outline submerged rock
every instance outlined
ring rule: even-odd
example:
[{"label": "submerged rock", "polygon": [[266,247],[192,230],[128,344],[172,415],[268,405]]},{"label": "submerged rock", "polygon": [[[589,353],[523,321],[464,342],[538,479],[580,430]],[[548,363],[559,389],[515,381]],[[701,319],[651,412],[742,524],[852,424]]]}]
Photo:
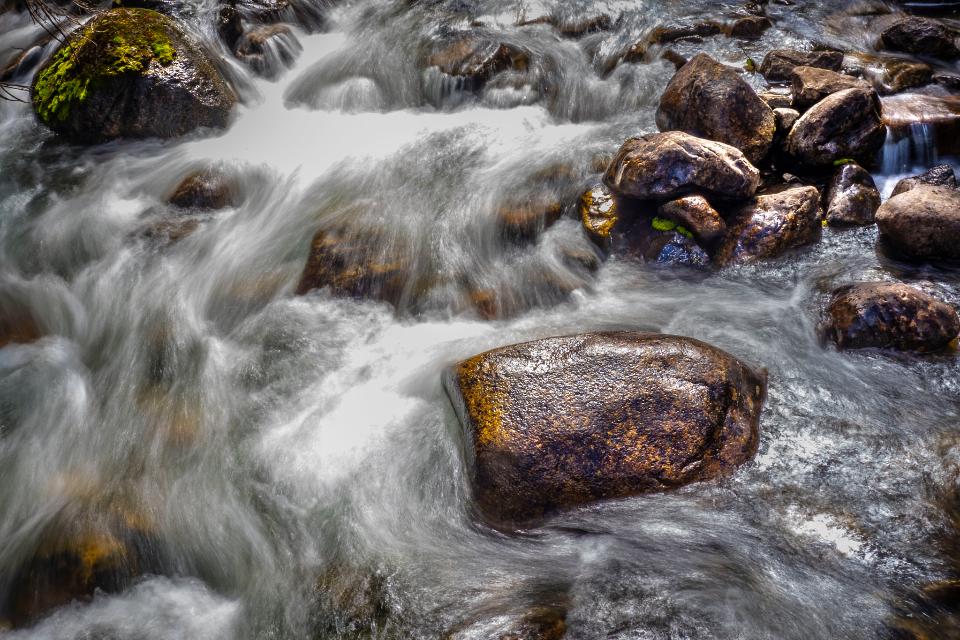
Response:
[{"label": "submerged rock", "polygon": [[176,137],[201,127],[225,128],[237,97],[220,73],[209,60],[209,55],[169,17],[147,9],[114,9],[103,13],[72,33],[37,74],[32,87],[33,106],[40,120],[61,135],[78,142],[97,142],[117,138]]},{"label": "submerged rock", "polygon": [[791,249],[811,243],[819,237],[821,225],[820,195],[816,188],[811,186],[789,188],[775,193],[757,196],[754,201],[743,206],[729,216],[730,233],[717,252],[717,259],[721,264],[752,262],[756,260],[776,257]]},{"label": "submerged rock", "polygon": [[873,224],[875,214],[881,203],[881,198],[871,175],[857,164],[849,163],[838,168],[831,180],[827,189],[825,219],[830,226],[863,225]]},{"label": "submerged rock", "polygon": [[953,188],[958,186],[953,168],[949,165],[944,164],[933,167],[924,173],[919,175],[901,179],[895,186],[891,194],[891,198],[923,184]]},{"label": "submerged rock", "polygon": [[948,187],[922,184],[887,200],[881,205],[876,214],[876,222],[882,236],[897,253],[907,258],[922,259],[936,258],[960,259],[960,191]]},{"label": "submerged rock", "polygon": [[657,125],[661,131],[678,130],[731,145],[741,150],[750,162],[757,163],[766,155],[771,145],[775,131],[774,113],[736,70],[718,63],[706,54],[699,54],[678,70],[662,95],[656,114]]},{"label": "submerged rock", "polygon": [[561,509],[605,499],[667,489],[724,475],[751,458],[757,449],[759,417],[765,393],[765,373],[759,373],[719,349],[690,338],[643,333],[614,332],[551,338],[495,349],[457,364],[444,381],[464,428],[470,478],[478,508],[492,521],[503,524],[530,522]]},{"label": "submerged rock", "polygon": [[956,43],[958,32],[938,21],[928,18],[912,16],[898,21],[885,29],[880,36],[881,45],[888,50],[901,52],[950,60],[960,57],[960,51]]},{"label": "submerged rock", "polygon": [[722,198],[745,199],[753,195],[759,185],[759,172],[738,149],[726,144],[700,138],[678,131],[652,134],[626,140],[605,173],[603,180],[613,193],[627,197],[642,199],[671,200],[695,190],[717,195]]},{"label": "submerged rock", "polygon": [[552,225],[562,216],[562,203],[552,194],[545,193],[533,195],[527,198],[514,198],[498,208],[496,216],[500,231],[507,238],[513,240],[531,240],[544,230]]},{"label": "submerged rock", "polygon": [[478,88],[495,75],[509,69],[525,72],[530,63],[530,57],[528,52],[514,45],[478,36],[466,36],[436,50],[427,60],[427,66],[435,67],[445,74],[467,81],[473,89]]},{"label": "submerged rock", "polygon": [[234,179],[220,171],[211,169],[206,169],[192,173],[182,180],[168,199],[169,203],[177,208],[203,210],[216,210],[236,206],[240,201],[239,188]]},{"label": "submerged rock", "polygon": [[247,64],[257,73],[269,78],[275,77],[286,67],[291,67],[302,48],[296,37],[288,26],[284,24],[272,24],[255,27],[239,37],[234,48],[234,54],[238,59]]},{"label": "submerged rock", "polygon": [[841,287],[833,293],[829,307],[826,331],[831,338],[840,348],[887,348],[928,352],[944,348],[960,334],[960,319],[952,307],[913,287],[897,283],[863,283]]},{"label": "submerged rock", "polygon": [[793,69],[791,76],[794,103],[801,110],[807,109],[828,96],[844,89],[857,88],[870,88],[867,83],[856,78],[829,70],[812,67],[800,66]]},{"label": "submerged rock", "polygon": [[760,73],[769,81],[790,81],[793,69],[800,66],[813,67],[835,71],[839,71],[843,62],[843,54],[838,51],[813,51],[805,52],[787,49],[777,49],[769,52],[765,57],[759,69]]},{"label": "submerged rock", "polygon": [[873,89],[853,88],[835,93],[820,101],[806,112],[794,125],[786,140],[785,150],[794,162],[806,168],[828,167],[838,160],[850,158],[865,163],[872,162],[886,139],[886,129],[880,117],[881,104],[878,96]]}]

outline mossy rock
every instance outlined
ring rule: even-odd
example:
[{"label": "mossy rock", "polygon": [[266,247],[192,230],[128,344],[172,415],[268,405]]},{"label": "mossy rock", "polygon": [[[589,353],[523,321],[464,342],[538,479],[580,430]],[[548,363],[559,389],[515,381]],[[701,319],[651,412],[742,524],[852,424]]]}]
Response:
[{"label": "mossy rock", "polygon": [[53,130],[76,142],[98,142],[119,138],[176,137],[201,127],[225,128],[237,96],[209,59],[209,54],[172,19],[152,10],[118,8],[105,12],[71,34],[37,74],[32,87],[32,101],[39,119]]}]

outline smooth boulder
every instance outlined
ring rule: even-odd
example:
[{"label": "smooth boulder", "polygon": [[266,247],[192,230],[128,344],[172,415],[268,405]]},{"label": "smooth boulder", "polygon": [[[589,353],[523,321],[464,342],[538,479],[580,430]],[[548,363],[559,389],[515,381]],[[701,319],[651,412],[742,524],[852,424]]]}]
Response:
[{"label": "smooth boulder", "polygon": [[913,287],[901,283],[877,282],[844,286],[834,292],[829,305],[826,328],[828,336],[841,348],[887,348],[899,350],[927,352],[943,349],[960,334],[960,319],[953,307]]},{"label": "smooth boulder", "polygon": [[873,160],[886,139],[886,129],[881,118],[881,102],[873,89],[851,88],[833,94],[818,102],[797,120],[786,139],[785,150],[792,160],[803,167],[812,168],[828,167],[838,160],[854,159],[868,165]]},{"label": "smooth boulder", "polygon": [[890,197],[897,196],[923,184],[955,188],[958,186],[953,168],[949,165],[938,165],[919,175],[901,179],[895,186]]},{"label": "smooth boulder", "polygon": [[953,60],[960,57],[960,50],[957,45],[958,32],[938,21],[923,17],[911,16],[898,21],[886,28],[881,34],[880,40],[883,47],[888,50],[938,58],[946,60]]},{"label": "smooth boulder", "polygon": [[831,94],[850,88],[870,88],[867,83],[856,78],[829,70],[814,67],[800,66],[793,69],[791,75],[793,99],[796,106],[801,110],[807,109]]},{"label": "smooth boulder", "polygon": [[826,196],[825,219],[830,226],[859,226],[873,224],[875,214],[881,203],[881,197],[872,177],[866,170],[854,163],[843,164],[836,170],[828,186]]},{"label": "smooth boulder", "polygon": [[690,338],[646,333],[608,332],[549,338],[495,349],[458,363],[445,377],[445,385],[465,432],[468,473],[479,510],[494,523],[513,524],[535,521],[558,510],[601,500],[669,489],[727,474],[754,456],[758,442],[759,417],[765,394],[766,376],[719,349]]},{"label": "smooth boulder", "polygon": [[889,199],[880,206],[875,217],[881,235],[898,254],[912,259],[960,259],[960,190],[948,187],[923,184]]},{"label": "smooth boulder", "polygon": [[231,110],[237,101],[237,96],[210,60],[210,55],[171,18],[147,9],[112,9],[101,14],[70,34],[36,75],[32,88],[32,102],[39,119],[56,132],[75,142],[98,142],[119,138],[176,137],[202,127],[221,128],[227,126]]},{"label": "smooth boulder", "polygon": [[813,67],[835,71],[839,71],[843,63],[843,53],[838,51],[812,51],[806,52],[787,49],[771,50],[765,57],[760,66],[759,71],[768,81],[790,81],[792,71],[798,66]]},{"label": "smooth boulder", "polygon": [[726,224],[718,212],[712,207],[707,199],[700,195],[691,195],[667,202],[661,205],[658,210],[659,216],[672,221],[686,229],[701,245],[711,247],[722,238],[726,232]]},{"label": "smooth boulder", "polygon": [[741,150],[753,164],[762,160],[770,149],[775,131],[774,113],[735,69],[718,63],[707,54],[699,54],[678,70],[663,93],[656,114],[656,124],[661,131],[677,130],[728,144]]},{"label": "smooth boulder", "polygon": [[759,172],[738,149],[726,144],[700,138],[678,131],[672,132],[651,134],[629,139],[623,144],[606,171],[602,181],[614,194],[639,199],[671,200],[694,191],[714,194],[722,198],[743,199],[751,197],[759,185]]},{"label": "smooth boulder", "polygon": [[791,249],[808,244],[818,239],[821,226],[820,194],[816,188],[811,186],[801,186],[784,189],[778,192],[758,196],[755,200],[742,206],[729,217],[730,232],[723,244],[717,251],[717,259],[721,264],[738,263],[747,263],[778,256]]}]

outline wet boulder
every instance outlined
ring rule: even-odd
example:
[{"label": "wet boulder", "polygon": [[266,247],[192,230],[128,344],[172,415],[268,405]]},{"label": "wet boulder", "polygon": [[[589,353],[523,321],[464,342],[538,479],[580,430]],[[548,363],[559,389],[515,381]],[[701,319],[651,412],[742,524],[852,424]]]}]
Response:
[{"label": "wet boulder", "polygon": [[960,259],[960,190],[942,186],[920,185],[885,201],[877,211],[875,219],[882,237],[896,253],[908,258],[919,259],[941,258],[946,259]]},{"label": "wet boulder", "polygon": [[918,127],[922,127],[926,136],[933,143],[939,155],[951,155],[960,153],[960,96],[952,95],[939,95],[920,93],[905,93],[883,98],[883,122],[889,129],[893,142],[911,138]]},{"label": "wet boulder", "polygon": [[792,88],[794,103],[799,109],[804,110],[815,104],[824,98],[839,91],[852,88],[870,88],[867,83],[856,78],[829,70],[812,67],[800,66],[794,68],[791,76]]},{"label": "wet boulder", "polygon": [[658,210],[658,216],[672,221],[689,231],[694,239],[703,246],[710,247],[717,243],[726,234],[726,224],[718,212],[712,207],[707,199],[700,195],[690,195],[661,204]]},{"label": "wet boulder", "polygon": [[244,33],[237,39],[234,49],[234,55],[241,61],[248,65],[257,73],[268,78],[276,77],[284,69],[292,66],[302,47],[290,27],[284,24],[270,24],[257,26]]},{"label": "wet boulder", "polygon": [[180,182],[168,199],[168,203],[177,208],[199,210],[217,210],[235,206],[240,202],[240,187],[232,177],[220,171],[212,169],[204,169],[190,173]]},{"label": "wet boulder", "polygon": [[579,210],[583,227],[590,239],[600,246],[605,248],[608,246],[611,235],[619,219],[619,206],[616,198],[604,184],[598,183],[587,189],[581,196],[579,202]]},{"label": "wet boulder", "polygon": [[502,235],[509,240],[520,241],[528,241],[534,239],[543,231],[555,223],[562,215],[562,204],[553,193],[538,193],[524,198],[520,197],[511,198],[497,209],[496,216],[498,226]]},{"label": "wet boulder", "polygon": [[175,137],[202,127],[224,128],[238,97],[209,59],[210,55],[171,18],[147,9],[114,9],[102,13],[71,34],[36,75],[32,88],[33,106],[40,120],[61,135],[78,142],[98,142],[118,138]]},{"label": "wet boulder", "polygon": [[799,66],[812,67],[836,71],[840,71],[843,61],[844,55],[838,51],[812,51],[806,52],[788,49],[779,49],[768,52],[759,68],[760,73],[769,81],[789,81],[794,68]]},{"label": "wet boulder", "polygon": [[873,89],[851,88],[833,94],[817,103],[798,119],[787,137],[785,151],[794,162],[806,168],[828,167],[838,160],[847,158],[870,164],[886,139],[886,129],[880,117],[881,105],[878,95]]},{"label": "wet boulder", "polygon": [[762,16],[751,15],[739,18],[729,25],[725,32],[731,37],[747,40],[754,40],[760,38],[766,30],[772,26],[772,22],[769,18]]},{"label": "wet boulder", "polygon": [[647,37],[646,43],[650,45],[662,45],[684,40],[691,41],[698,41],[702,38],[720,34],[723,28],[719,23],[712,21],[703,21],[686,24],[680,24],[660,25],[654,28]]},{"label": "wet boulder", "polygon": [[456,364],[445,378],[445,386],[464,428],[470,481],[479,510],[496,524],[529,523],[558,510],[601,500],[669,489],[727,474],[752,457],[757,449],[759,417],[765,393],[765,373],[758,372],[719,349],[690,338],[645,333],[613,332],[550,338],[495,349]]},{"label": "wet boulder", "polygon": [[441,45],[427,58],[426,65],[437,69],[444,74],[454,77],[466,83],[470,89],[478,89],[492,77],[501,72],[508,70],[525,71],[530,65],[530,56],[527,51],[515,45],[484,37],[468,35],[454,41]]},{"label": "wet boulder", "polygon": [[603,177],[604,184],[615,194],[626,197],[642,199],[670,200],[697,191],[731,199],[743,199],[751,197],[759,185],[759,172],[737,148],[723,143],[704,139],[678,131],[651,134],[629,139],[622,145]]},{"label": "wet boulder", "polygon": [[841,348],[887,348],[899,350],[928,352],[943,349],[960,334],[960,320],[954,308],[915,288],[904,284],[887,282],[874,282],[844,286],[834,292],[829,305],[826,326],[826,334]]},{"label": "wet boulder", "polygon": [[897,21],[888,27],[881,33],[880,42],[881,46],[888,50],[948,60],[953,60],[960,57],[960,50],[957,46],[957,39],[960,34],[955,30],[936,20],[924,17],[910,16]]},{"label": "wet boulder", "polygon": [[944,164],[933,167],[924,173],[919,175],[901,179],[895,186],[890,197],[897,196],[923,184],[937,186],[942,186],[950,188],[957,188],[958,185],[953,168],[949,165]]},{"label": "wet boulder", "polygon": [[678,70],[663,93],[656,114],[656,124],[661,131],[681,131],[728,144],[741,150],[750,162],[757,163],[766,155],[771,145],[775,131],[774,113],[736,70],[719,63],[706,54],[699,54]]},{"label": "wet boulder", "polygon": [[854,163],[846,163],[836,170],[827,189],[825,219],[830,226],[849,226],[873,224],[875,214],[881,203],[881,198],[872,177],[865,169]]},{"label": "wet boulder", "polygon": [[933,69],[927,64],[896,57],[882,57],[858,53],[845,56],[843,71],[846,73],[858,76],[871,83],[874,88],[882,95],[886,95],[898,93],[908,89],[925,85],[932,81]]},{"label": "wet boulder", "polygon": [[734,211],[728,218],[730,232],[717,252],[716,259],[721,264],[746,263],[778,256],[791,249],[811,243],[819,238],[821,226],[820,194],[816,188],[811,186],[799,186],[785,189],[781,191],[758,196],[751,202]]}]

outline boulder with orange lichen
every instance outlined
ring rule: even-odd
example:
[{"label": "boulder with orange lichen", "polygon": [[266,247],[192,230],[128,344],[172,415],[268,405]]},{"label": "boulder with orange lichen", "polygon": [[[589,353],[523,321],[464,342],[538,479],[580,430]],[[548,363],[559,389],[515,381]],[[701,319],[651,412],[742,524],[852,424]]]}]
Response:
[{"label": "boulder with orange lichen", "polygon": [[479,511],[496,524],[510,525],[534,522],[559,510],[600,500],[669,489],[727,474],[752,457],[758,445],[760,412],[765,393],[766,376],[719,349],[691,338],[635,332],[608,332],[549,338],[495,349],[458,363],[447,374],[444,383],[464,428],[466,457],[474,495]]}]

